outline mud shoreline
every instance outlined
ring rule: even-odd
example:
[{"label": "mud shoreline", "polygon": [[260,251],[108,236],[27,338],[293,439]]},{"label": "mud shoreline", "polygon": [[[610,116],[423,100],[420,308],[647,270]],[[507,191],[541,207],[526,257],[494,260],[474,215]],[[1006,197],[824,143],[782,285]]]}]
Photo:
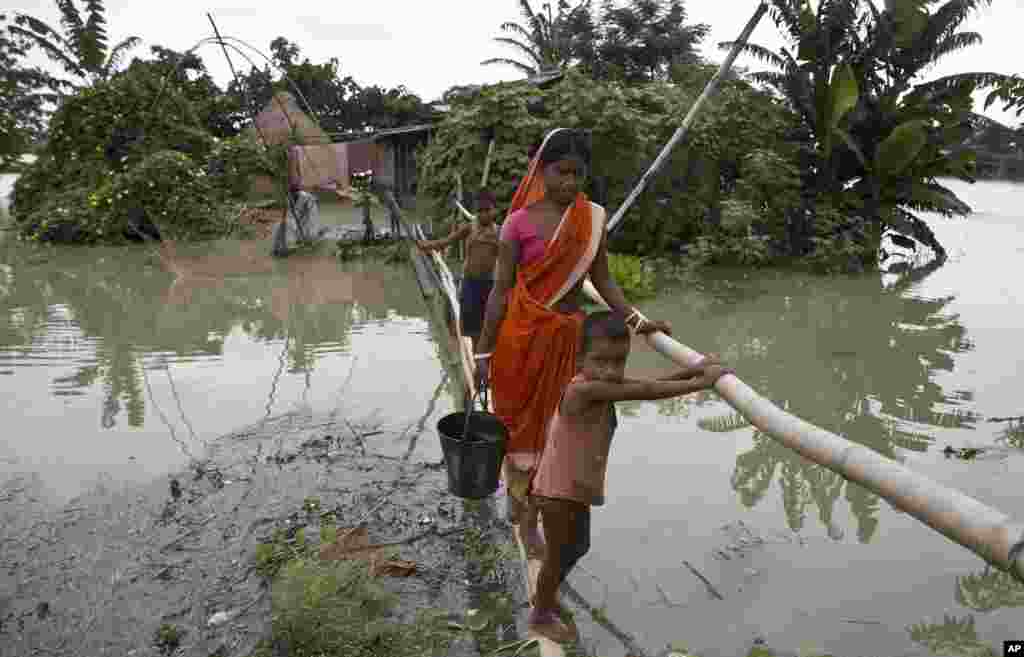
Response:
[{"label": "mud shoreline", "polygon": [[[467,529],[476,537],[508,535],[508,526],[495,510],[494,500],[470,504],[448,494],[444,463],[414,460],[412,447],[424,428],[409,427],[403,437],[411,443],[404,456],[383,456],[374,452],[374,443],[404,439],[400,435],[339,417],[286,415],[226,435],[211,444],[207,458],[183,472],[125,490],[96,489],[59,508],[43,508],[29,479],[11,479],[0,488],[3,518],[0,541],[0,657],[167,655],[245,657],[270,635],[271,604],[267,580],[256,571],[255,548],[279,528],[291,532],[307,526],[306,536],[317,538],[320,518],[330,514],[340,528],[364,521],[372,543],[390,543],[402,559],[417,563],[413,577],[381,577],[380,584],[398,595],[396,623],[425,608],[444,610],[459,619],[487,593],[502,590],[513,619],[526,600],[517,577],[506,572],[518,563],[498,563],[485,574],[467,546]],[[454,636],[448,655],[458,657],[482,654],[477,636]],[[175,650],[160,652],[153,638],[164,625],[175,626],[182,640]],[[495,639],[515,638],[516,627],[497,623]]]}]

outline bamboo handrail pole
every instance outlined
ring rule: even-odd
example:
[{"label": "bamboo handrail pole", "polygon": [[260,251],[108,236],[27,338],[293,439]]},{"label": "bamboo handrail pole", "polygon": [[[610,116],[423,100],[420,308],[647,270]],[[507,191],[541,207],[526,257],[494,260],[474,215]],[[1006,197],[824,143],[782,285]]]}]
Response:
[{"label": "bamboo handrail pole", "polygon": [[480,188],[484,189],[487,183],[493,151],[495,146],[495,139],[492,138],[489,142],[488,149],[485,160],[481,183]]},{"label": "bamboo handrail pole", "polygon": [[[931,528],[970,550],[992,565],[1010,573],[1024,584],[1024,525],[971,497],[933,481],[874,451],[807,422],[779,408],[752,389],[736,376],[730,374],[720,378],[715,386],[716,392],[754,426],[803,457],[871,490],[900,510],[913,516]],[[648,344],[656,351],[681,366],[694,366],[704,356],[660,331],[646,336]],[[590,281],[585,280],[583,292],[596,303],[608,307]]]},{"label": "bamboo handrail pole", "polygon": [[715,93],[721,81],[730,69],[739,52],[768,8],[767,2],[761,2],[726,58],[689,111],[681,124],[663,148],[653,163],[608,222],[608,233],[612,232],[620,223],[625,213],[665,163],[672,150],[688,131],[696,116],[709,97]]},{"label": "bamboo handrail pole", "polygon": [[[437,268],[442,282],[442,286],[448,298],[449,304],[452,308],[455,325],[457,345],[463,372],[471,399],[475,397],[476,391],[472,350],[470,341],[462,335],[460,323],[461,310],[459,304],[453,276],[445,261],[437,253],[432,251],[431,256]],[[418,236],[423,239],[422,229]]]},{"label": "bamboo handrail pole", "polygon": [[456,199],[454,203],[455,203],[456,209],[467,219],[471,221],[476,220],[476,216],[469,211],[462,205],[460,201]]}]

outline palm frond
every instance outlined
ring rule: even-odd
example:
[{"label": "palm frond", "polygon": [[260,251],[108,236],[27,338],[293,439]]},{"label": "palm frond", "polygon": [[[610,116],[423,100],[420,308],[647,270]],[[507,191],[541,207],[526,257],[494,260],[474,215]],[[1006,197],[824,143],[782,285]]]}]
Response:
[{"label": "palm frond", "polygon": [[506,58],[491,58],[481,62],[481,65],[491,65],[495,64],[513,66],[518,70],[529,76],[535,75],[538,71],[536,69],[518,61]]},{"label": "palm frond", "polygon": [[909,198],[905,201],[905,205],[915,211],[932,212],[948,217],[956,215],[963,216],[970,214],[972,208],[963,201],[951,190],[935,181],[912,187]]},{"label": "palm frond", "polygon": [[945,76],[939,79],[917,85],[916,90],[935,93],[946,91],[964,84],[971,84],[976,90],[1005,84],[1011,80],[1010,76],[992,72],[970,72]]},{"label": "palm frond", "polygon": [[504,37],[495,37],[494,41],[510,46],[519,50],[524,54],[531,59],[538,69],[543,67],[544,60],[541,54],[535,47],[512,38]]},{"label": "palm frond", "polygon": [[[755,44],[747,43],[740,50],[741,54],[749,55],[754,57],[763,63],[774,66],[779,69],[784,70],[787,68],[787,62],[783,57],[765,47]],[[719,48],[726,51],[730,50],[734,47],[736,42],[722,42],[718,44]]]},{"label": "palm frond", "polygon": [[931,40],[936,43],[942,36],[951,35],[971,14],[984,6],[991,6],[991,0],[949,0],[935,12],[929,16],[928,24],[925,31]]},{"label": "palm frond", "polygon": [[61,16],[61,24],[64,29],[65,35],[65,39],[73,53],[80,59],[81,56],[85,27],[78,9],[72,0],[54,0]]},{"label": "palm frond", "polygon": [[500,25],[500,30],[517,34],[523,38],[528,40],[532,38],[532,34],[520,24],[513,22],[505,22]]},{"label": "palm frond", "polygon": [[69,46],[63,38],[51,30],[51,36],[56,37],[56,41],[49,39],[33,30],[27,30],[17,25],[7,27],[11,33],[22,36],[30,40],[33,44],[41,49],[48,58],[59,64],[70,74],[80,77],[84,76],[85,72],[74,58],[68,55]]},{"label": "palm frond", "polygon": [[104,77],[107,78],[115,72],[120,66],[124,55],[130,50],[138,46],[141,42],[140,37],[130,36],[118,43],[111,49],[104,67]]},{"label": "palm frond", "polygon": [[762,71],[749,74],[749,77],[758,84],[768,85],[773,87],[781,93],[785,91],[785,74],[774,71]]},{"label": "palm frond", "polygon": [[822,31],[829,35],[832,47],[837,47],[840,41],[852,35],[852,29],[857,21],[857,9],[860,4],[859,0],[822,0],[819,7],[818,15]]},{"label": "palm frond", "polygon": [[80,57],[83,67],[98,74],[102,74],[107,58],[108,39],[106,30],[103,4],[101,0],[86,0],[87,17],[82,35],[81,52]]},{"label": "palm frond", "polygon": [[540,15],[533,11],[528,1],[529,0],[520,0],[520,9],[530,29],[533,33],[539,33],[541,30]]},{"label": "palm frond", "polygon": [[785,0],[772,0],[772,7],[769,12],[771,18],[777,27],[784,28],[789,34],[792,41],[799,41],[803,33],[803,29],[800,19],[800,10],[796,3],[792,3]]},{"label": "palm frond", "polygon": [[949,35],[936,44],[930,55],[931,62],[935,62],[944,56],[965,48],[975,45],[980,45],[983,40],[982,36],[978,33],[974,32],[961,32]]}]

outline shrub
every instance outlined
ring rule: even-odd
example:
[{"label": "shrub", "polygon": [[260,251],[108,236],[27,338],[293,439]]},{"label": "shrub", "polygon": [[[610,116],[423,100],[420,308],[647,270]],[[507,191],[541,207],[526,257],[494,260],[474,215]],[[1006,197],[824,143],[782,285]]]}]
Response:
[{"label": "shrub", "polygon": [[691,259],[702,264],[729,265],[759,265],[768,263],[771,256],[767,237],[747,235],[739,236],[726,231],[719,230],[699,237],[695,240],[690,250]]},{"label": "shrub", "polygon": [[655,292],[654,274],[639,257],[630,255],[608,253],[608,264],[611,275],[629,300],[633,301],[653,296]]},{"label": "shrub", "polygon": [[173,239],[207,239],[221,236],[229,232],[233,215],[223,191],[214,185],[204,166],[199,165],[183,153],[176,151],[159,151],[147,157],[136,166],[115,178],[112,225],[124,228],[132,210],[143,209],[150,220],[160,228],[162,234]]}]

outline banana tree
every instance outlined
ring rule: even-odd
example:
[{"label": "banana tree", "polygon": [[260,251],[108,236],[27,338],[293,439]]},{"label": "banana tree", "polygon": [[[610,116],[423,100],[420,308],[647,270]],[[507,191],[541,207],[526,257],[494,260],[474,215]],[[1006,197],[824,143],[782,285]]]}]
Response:
[{"label": "banana tree", "polygon": [[567,22],[580,8],[571,9],[565,0],[558,1],[557,12],[553,14],[550,3],[544,3],[542,12],[535,12],[527,0],[519,0],[520,8],[525,20],[525,26],[515,22],[505,22],[500,26],[502,30],[516,37],[495,37],[495,41],[513,47],[526,57],[526,62],[520,60],[507,58],[490,58],[480,63],[484,65],[500,64],[512,66],[528,76],[533,76],[549,71],[562,69],[569,63],[571,56],[571,45],[565,29]]},{"label": "banana tree", "polygon": [[102,0],[86,0],[84,11],[80,10],[74,0],[55,0],[61,19],[62,30],[57,30],[45,22],[28,14],[12,12],[12,24],[7,27],[12,34],[25,38],[40,49],[52,60],[62,66],[66,73],[85,81],[89,85],[109,79],[120,65],[125,54],[142,41],[138,36],[130,36],[113,45],[109,43],[106,28],[105,8]]},{"label": "banana tree", "polygon": [[935,0],[888,0],[882,10],[866,0],[821,0],[816,12],[807,0],[773,0],[772,16],[791,44],[776,53],[760,46],[748,45],[746,51],[775,69],[753,74],[753,80],[772,86],[800,116],[808,135],[811,175],[804,177],[805,196],[825,199],[848,214],[859,215],[871,225],[876,240],[886,226],[915,237],[933,249],[941,261],[946,253],[925,224],[909,211],[934,211],[944,215],[967,214],[969,208],[935,180],[943,175],[972,180],[973,161],[971,152],[952,149],[962,143],[971,123],[971,91],[1004,83],[1006,77],[993,73],[964,73],[917,84],[925,68],[948,54],[981,42],[978,33],[957,31],[969,14],[991,0],[948,0],[932,10]]}]

